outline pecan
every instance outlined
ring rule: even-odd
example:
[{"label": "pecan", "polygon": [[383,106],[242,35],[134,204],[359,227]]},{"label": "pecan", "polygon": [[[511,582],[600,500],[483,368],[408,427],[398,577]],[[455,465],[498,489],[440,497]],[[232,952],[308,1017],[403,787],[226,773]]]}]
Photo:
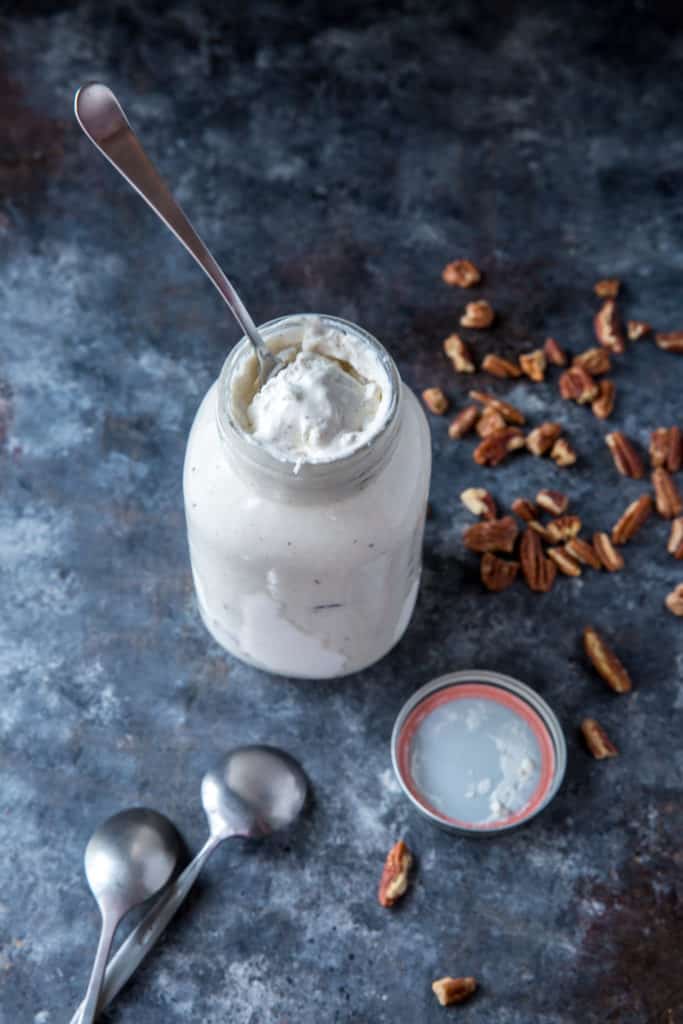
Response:
[{"label": "pecan", "polygon": [[645,470],[642,461],[632,442],[619,430],[606,435],[605,440],[611,452],[615,466],[620,474],[636,479],[643,478]]},{"label": "pecan", "polygon": [[513,551],[518,532],[518,527],[514,519],[509,515],[500,519],[477,523],[467,528],[463,536],[465,546],[472,551],[480,553],[496,551],[501,551],[509,553]]},{"label": "pecan", "polygon": [[664,350],[679,353],[683,353],[683,330],[669,332],[660,332],[656,333],[655,338],[657,346]]},{"label": "pecan", "polygon": [[599,382],[599,391],[598,395],[592,402],[591,407],[593,414],[600,419],[605,419],[609,417],[613,411],[616,391],[615,385],[613,381],[605,379]]},{"label": "pecan", "polygon": [[631,690],[632,684],[628,673],[615,654],[607,644],[601,635],[591,626],[587,626],[584,630],[584,649],[597,671],[613,690],[618,693],[624,693]]},{"label": "pecan", "polygon": [[551,543],[546,526],[536,519],[532,519],[527,522],[527,526],[540,536],[546,543]]},{"label": "pecan", "polygon": [[673,591],[668,594],[665,599],[665,605],[671,613],[677,616],[683,616],[683,583],[676,585]]},{"label": "pecan", "polygon": [[567,363],[567,357],[560,345],[553,337],[548,337],[544,344],[544,351],[547,358],[548,362],[558,366],[565,366]]},{"label": "pecan", "polygon": [[479,270],[470,260],[464,259],[460,259],[448,263],[442,270],[442,279],[446,284],[463,288],[469,288],[479,283],[481,279],[481,274]]},{"label": "pecan", "polygon": [[587,541],[579,537],[574,537],[567,541],[565,548],[572,558],[583,564],[588,565],[597,570],[602,569],[602,564],[592,545]]},{"label": "pecan", "polygon": [[469,392],[469,397],[487,407],[493,408],[502,415],[506,422],[517,425],[521,425],[525,423],[525,417],[516,407],[486,392],[473,390]]},{"label": "pecan", "polygon": [[469,350],[460,336],[455,333],[448,336],[443,343],[443,347],[444,351],[452,363],[456,372],[465,373],[473,373],[476,369]]},{"label": "pecan", "polygon": [[559,379],[559,390],[563,399],[575,401],[579,404],[586,404],[596,398],[599,392],[599,385],[583,367],[574,365],[562,373]]},{"label": "pecan", "polygon": [[482,363],[482,370],[492,375],[502,379],[513,378],[520,378],[522,371],[515,363],[494,354],[487,354]]},{"label": "pecan", "polygon": [[451,422],[448,429],[449,438],[458,439],[469,433],[477,422],[480,414],[477,407],[472,405],[466,407],[457,414]]},{"label": "pecan", "polygon": [[653,470],[651,477],[655,493],[655,502],[658,514],[667,519],[672,519],[680,514],[683,510],[683,501],[672,476],[662,466]]},{"label": "pecan", "polygon": [[532,591],[545,592],[550,590],[554,582],[557,570],[554,562],[544,557],[540,536],[533,529],[527,528],[522,537],[520,552],[520,559],[522,572],[529,587]]},{"label": "pecan", "polygon": [[519,517],[526,522],[529,522],[536,519],[538,514],[536,508],[529,500],[522,498],[517,498],[512,503],[512,511]]},{"label": "pecan", "polygon": [[473,453],[474,460],[477,464],[495,466],[505,459],[510,452],[524,447],[525,442],[523,432],[517,427],[506,427],[492,433],[483,439]]},{"label": "pecan", "polygon": [[635,341],[652,332],[652,326],[646,322],[635,320],[629,320],[627,323],[627,335],[630,341]]},{"label": "pecan", "polygon": [[476,428],[478,435],[483,438],[488,436],[493,432],[506,428],[506,422],[502,415],[494,409],[490,407],[486,407],[481,415]]},{"label": "pecan", "polygon": [[617,572],[624,568],[624,561],[621,555],[614,547],[608,534],[601,531],[594,534],[592,539],[593,547],[604,569],[610,572]]},{"label": "pecan", "polygon": [[565,467],[570,466],[576,463],[577,457],[576,453],[569,443],[565,438],[560,437],[553,445],[549,456],[556,462],[558,466]]},{"label": "pecan", "polygon": [[384,866],[378,892],[379,903],[384,907],[391,907],[407,891],[408,876],[412,862],[412,855],[403,840],[398,840],[388,853]]},{"label": "pecan", "polygon": [[495,501],[489,492],[483,488],[469,488],[460,493],[461,501],[470,512],[476,516],[480,516],[487,520],[495,520],[497,516]]},{"label": "pecan", "polygon": [[546,524],[546,531],[548,539],[553,543],[557,543],[568,540],[578,535],[582,525],[581,520],[578,516],[570,515],[564,515],[551,520]]},{"label": "pecan", "polygon": [[612,529],[611,534],[611,539],[614,544],[625,544],[638,532],[650,515],[652,510],[652,497],[648,494],[643,494],[629,505]]},{"label": "pecan", "polygon": [[544,422],[529,433],[526,440],[527,449],[537,456],[542,456],[550,449],[559,437],[562,431],[561,424],[550,422]]},{"label": "pecan", "polygon": [[591,754],[598,760],[613,757],[618,755],[618,751],[607,735],[605,731],[594,718],[585,718],[581,724],[581,731],[587,746]]},{"label": "pecan", "polygon": [[426,389],[422,393],[423,401],[430,411],[436,415],[442,415],[448,410],[448,400],[440,387],[431,387]]},{"label": "pecan", "polygon": [[677,559],[683,559],[683,518],[675,518],[672,523],[670,535],[667,546],[667,551]]},{"label": "pecan", "polygon": [[620,320],[616,303],[613,298],[607,298],[594,318],[594,328],[597,339],[603,346],[617,353],[622,353],[625,348],[623,331]]},{"label": "pecan", "polygon": [[495,313],[489,302],[485,300],[478,300],[473,302],[467,303],[464,314],[460,317],[460,324],[465,327],[481,329],[488,328],[493,322],[495,318]]},{"label": "pecan", "polygon": [[620,287],[620,280],[615,278],[616,279],[603,279],[597,282],[594,286],[594,292],[598,297],[606,299],[608,298],[615,299],[618,295]]},{"label": "pecan", "polygon": [[547,364],[546,354],[543,349],[537,349],[528,353],[519,355],[519,363],[522,371],[534,382],[540,382],[544,380],[545,372]]},{"label": "pecan", "polygon": [[519,568],[519,563],[515,561],[506,561],[487,551],[482,557],[480,567],[481,580],[488,589],[493,592],[500,592],[511,586],[515,579]]},{"label": "pecan", "polygon": [[581,568],[579,562],[569,555],[564,547],[550,547],[546,550],[548,555],[564,575],[573,576],[581,576]]},{"label": "pecan", "polygon": [[611,368],[611,364],[610,355],[607,349],[600,347],[594,347],[588,349],[573,358],[572,366],[579,366],[592,376],[597,376],[609,372]]},{"label": "pecan", "polygon": [[445,1006],[460,1003],[467,999],[473,994],[477,987],[477,980],[473,977],[465,977],[457,978],[446,977],[432,982],[432,989],[440,1005]]},{"label": "pecan", "polygon": [[658,428],[652,431],[649,450],[651,463],[654,468],[665,466],[669,472],[674,473],[680,469],[683,458],[683,445],[680,428],[675,426],[668,428]]},{"label": "pecan", "polygon": [[539,491],[536,497],[536,503],[542,508],[555,516],[561,516],[566,512],[569,505],[569,498],[560,491],[543,489]]}]

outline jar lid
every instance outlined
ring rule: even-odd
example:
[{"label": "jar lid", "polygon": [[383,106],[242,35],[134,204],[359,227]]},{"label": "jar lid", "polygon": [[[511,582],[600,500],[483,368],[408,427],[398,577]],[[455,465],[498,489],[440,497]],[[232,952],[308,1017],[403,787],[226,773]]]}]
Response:
[{"label": "jar lid", "polygon": [[431,681],[416,692],[401,709],[393,729],[391,747],[394,770],[403,791],[422,814],[445,829],[461,833],[490,835],[505,832],[530,820],[552,801],[562,781],[566,765],[566,744],[557,716],[534,690],[514,678],[492,671],[469,670],[450,673]]}]

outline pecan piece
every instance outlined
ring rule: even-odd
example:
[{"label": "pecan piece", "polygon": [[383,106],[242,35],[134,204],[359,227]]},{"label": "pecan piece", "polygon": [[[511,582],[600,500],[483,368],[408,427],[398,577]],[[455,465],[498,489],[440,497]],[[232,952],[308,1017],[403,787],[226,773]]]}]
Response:
[{"label": "pecan piece", "polygon": [[460,1003],[467,999],[474,993],[477,987],[477,980],[473,977],[463,977],[459,978],[446,977],[432,982],[432,989],[440,1005],[445,1006]]},{"label": "pecan piece", "polygon": [[469,392],[469,397],[487,407],[493,408],[502,415],[506,422],[517,425],[521,425],[525,423],[525,417],[516,407],[486,392],[474,390]]},{"label": "pecan piece", "polygon": [[495,318],[495,313],[489,302],[485,300],[478,300],[466,304],[465,311],[460,320],[461,326],[479,329],[484,329],[490,327]]},{"label": "pecan piece", "polygon": [[628,673],[615,654],[607,644],[602,636],[591,626],[587,626],[584,630],[583,638],[585,651],[597,671],[613,690],[618,693],[624,693],[631,690],[632,684]]},{"label": "pecan piece", "polygon": [[655,338],[657,346],[663,350],[670,351],[677,353],[683,353],[683,330],[669,332],[660,332],[656,333]]},{"label": "pecan piece", "polygon": [[486,407],[481,415],[476,428],[478,435],[483,438],[488,436],[494,432],[505,428],[507,424],[501,414],[491,407]]},{"label": "pecan piece", "polygon": [[597,339],[603,346],[617,353],[624,352],[625,347],[623,330],[621,324],[616,303],[613,298],[607,298],[594,318],[594,328]]},{"label": "pecan piece", "polygon": [[655,502],[657,511],[662,518],[672,519],[680,514],[683,510],[683,501],[672,477],[667,470],[662,467],[658,467],[652,471],[651,477],[655,493]]},{"label": "pecan piece", "polygon": [[483,439],[473,453],[474,460],[477,464],[495,466],[505,459],[510,452],[524,447],[525,442],[523,432],[517,427],[506,427],[492,433]]},{"label": "pecan piece", "polygon": [[564,515],[551,520],[545,527],[548,539],[553,543],[557,543],[568,540],[578,535],[582,525],[581,520],[578,516],[572,515]]},{"label": "pecan piece", "polygon": [[543,349],[537,349],[528,353],[521,354],[519,357],[519,363],[522,371],[534,382],[540,382],[544,380],[547,363],[547,359],[546,354]]},{"label": "pecan piece", "polygon": [[654,468],[665,467],[671,474],[679,471],[683,458],[683,445],[680,427],[675,426],[668,428],[658,428],[652,431],[649,450],[651,463]]},{"label": "pecan piece", "polygon": [[501,551],[509,553],[513,551],[518,532],[518,525],[510,515],[500,519],[477,523],[467,528],[463,534],[464,544],[469,550],[480,553],[496,551]]},{"label": "pecan piece", "polygon": [[438,387],[430,387],[422,391],[422,397],[425,404],[430,411],[436,415],[442,415],[448,410],[448,401],[442,389]]},{"label": "pecan piece", "polygon": [[536,503],[542,508],[555,516],[561,516],[566,512],[569,505],[569,499],[564,493],[554,490],[543,489],[539,491],[536,497]]},{"label": "pecan piece", "polygon": [[573,364],[569,369],[565,370],[559,378],[559,388],[562,398],[566,400],[572,400],[580,404],[585,404],[594,400],[599,392],[599,385],[583,367]]},{"label": "pecan piece", "polygon": [[611,452],[615,466],[620,474],[636,479],[643,478],[645,470],[642,461],[632,442],[619,430],[606,435],[605,440]]},{"label": "pecan piece", "polygon": [[558,366],[565,366],[567,363],[567,357],[560,345],[553,337],[548,337],[544,344],[544,351],[549,363]]},{"label": "pecan piece", "polygon": [[680,583],[675,587],[673,591],[668,594],[665,599],[665,604],[668,610],[673,614],[677,616],[683,616],[683,583]]},{"label": "pecan piece", "polygon": [[683,518],[675,518],[672,523],[670,535],[667,546],[667,551],[677,559],[683,559]]},{"label": "pecan piece", "polygon": [[615,278],[613,279],[603,279],[597,282],[594,286],[594,292],[598,297],[606,299],[616,299],[618,295],[620,287],[620,280]]},{"label": "pecan piece", "polygon": [[567,541],[565,548],[568,553],[573,558],[582,564],[588,565],[597,570],[602,569],[602,564],[592,545],[587,541],[579,537],[574,537]]},{"label": "pecan piece", "polygon": [[652,326],[647,322],[635,320],[629,320],[627,323],[627,335],[630,341],[635,341],[652,332]]},{"label": "pecan piece", "polygon": [[624,544],[633,538],[650,516],[652,509],[652,497],[648,494],[643,494],[629,505],[612,529],[611,534],[611,539],[614,544]]},{"label": "pecan piece", "polygon": [[615,385],[613,381],[605,379],[599,382],[599,391],[598,395],[592,402],[591,407],[593,414],[600,419],[605,419],[609,417],[613,411],[616,392]]},{"label": "pecan piece", "polygon": [[564,547],[550,547],[546,550],[548,555],[564,575],[577,577],[580,576],[582,571],[579,563],[568,553]]},{"label": "pecan piece", "polygon": [[534,591],[541,592],[546,592],[550,590],[555,580],[557,569],[555,563],[544,556],[540,537],[533,529],[527,528],[522,537],[520,552],[520,560],[522,572],[529,588]]},{"label": "pecan piece", "polygon": [[399,840],[390,850],[385,861],[378,892],[379,903],[384,907],[391,907],[406,892],[408,883],[408,876],[412,862],[412,855],[403,840]]},{"label": "pecan piece", "polygon": [[469,350],[465,343],[458,335],[454,333],[448,336],[443,343],[443,348],[445,353],[451,361],[456,372],[465,373],[474,373],[476,369]]},{"label": "pecan piece", "polygon": [[492,375],[502,379],[515,378],[519,378],[522,372],[518,365],[506,359],[493,354],[487,354],[482,363],[482,370]]},{"label": "pecan piece", "polygon": [[581,367],[592,376],[598,376],[609,372],[611,368],[611,361],[609,351],[601,347],[594,347],[588,349],[573,358],[572,365]]},{"label": "pecan piece", "polygon": [[614,547],[608,534],[601,531],[594,533],[592,542],[594,549],[605,570],[609,572],[617,572],[624,568],[624,561],[622,556]]},{"label": "pecan piece", "polygon": [[482,557],[480,565],[480,572],[482,581],[488,590],[495,592],[501,592],[511,586],[517,575],[519,568],[519,563],[515,561],[506,561],[489,552],[485,552]]},{"label": "pecan piece", "polygon": [[497,516],[496,504],[490,493],[485,488],[469,488],[460,493],[460,499],[465,506],[472,514],[482,517],[487,520],[495,520]]},{"label": "pecan piece", "polygon": [[442,270],[442,279],[446,284],[463,288],[473,287],[481,281],[481,274],[478,268],[468,259],[460,259],[448,263]]},{"label": "pecan piece", "polygon": [[618,751],[607,735],[605,731],[594,718],[585,718],[581,724],[581,731],[588,748],[593,757],[599,760],[613,757],[618,755]]},{"label": "pecan piece", "polygon": [[478,408],[472,405],[466,407],[457,414],[451,422],[448,429],[449,438],[458,439],[470,432],[479,419],[480,413]]},{"label": "pecan piece", "polygon": [[553,445],[549,456],[561,467],[565,467],[570,466],[576,463],[577,457],[576,453],[569,443],[565,438],[560,437]]},{"label": "pecan piece", "polygon": [[521,498],[517,498],[512,503],[512,511],[525,522],[529,522],[537,519],[538,512],[532,502],[527,499]]},{"label": "pecan piece", "polygon": [[561,424],[550,422],[544,422],[529,433],[526,440],[527,449],[537,456],[542,456],[550,449],[559,437],[562,431]]},{"label": "pecan piece", "polygon": [[546,526],[536,519],[532,519],[527,522],[527,526],[541,537],[546,543],[551,543],[551,539],[548,533]]}]

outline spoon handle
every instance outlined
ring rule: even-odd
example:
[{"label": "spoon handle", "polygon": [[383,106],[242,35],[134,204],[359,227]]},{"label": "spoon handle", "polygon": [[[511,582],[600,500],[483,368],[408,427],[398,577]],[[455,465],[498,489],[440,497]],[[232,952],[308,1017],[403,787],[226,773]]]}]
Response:
[{"label": "spoon handle", "polygon": [[105,968],[116,928],[120,918],[107,915],[103,919],[100,936],[94,961],[85,997],[81,1005],[78,1018],[79,1024],[91,1024],[95,1019],[104,977]]}]

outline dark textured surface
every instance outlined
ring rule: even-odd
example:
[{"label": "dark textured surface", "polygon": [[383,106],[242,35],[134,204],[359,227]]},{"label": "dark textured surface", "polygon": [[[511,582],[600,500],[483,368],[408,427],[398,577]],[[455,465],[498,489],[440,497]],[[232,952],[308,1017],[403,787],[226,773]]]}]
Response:
[{"label": "dark textured surface", "polygon": [[[447,1018],[430,993],[430,980],[445,973],[478,975],[482,991],[453,1017],[506,1024],[683,1022],[680,907],[683,623],[664,612],[663,599],[682,571],[665,553],[666,525],[653,520],[626,552],[627,572],[560,581],[549,596],[535,597],[520,584],[500,597],[485,594],[459,536],[469,517],[456,500],[462,487],[486,480],[503,503],[544,485],[568,488],[590,529],[607,526],[644,485],[617,477],[601,437],[609,427],[557,399],[556,384],[497,386],[538,422],[547,409],[563,420],[581,458],[573,471],[524,456],[493,472],[475,468],[468,443],[448,442],[445,420],[433,421],[435,467],[423,589],[415,617],[401,645],[375,669],[339,683],[313,684],[271,678],[232,661],[208,639],[193,601],[182,514],[181,463],[192,415],[239,332],[198,270],[78,132],[69,113],[74,89],[88,78],[105,78],[119,93],[136,127],[259,320],[298,310],[320,310],[354,319],[386,341],[411,387],[443,383],[456,403],[472,382],[452,378],[440,349],[467,296],[440,283],[443,262],[466,253],[486,270],[483,293],[500,313],[496,327],[476,338],[477,351],[518,352],[553,334],[575,351],[590,343],[594,279],[608,273],[625,278],[624,310],[666,329],[683,326],[683,142],[683,39],[674,5],[506,5],[406,3],[391,14],[377,2],[333,14],[332,4],[151,5],[35,2],[0,15],[0,675],[1,697],[0,1020],[64,1022],[84,989],[99,922],[80,867],[84,844],[96,822],[123,806],[146,801],[171,814],[195,850],[205,835],[198,794],[201,772],[226,747],[251,739],[282,744],[302,759],[316,790],[312,813],[295,833],[253,849],[225,848],[214,856],[201,886],[148,963],[106,1016],[112,1023],[432,1022]],[[507,670],[534,685],[559,713],[570,746],[567,780],[555,802],[533,825],[496,841],[468,841],[437,832],[412,813],[392,782],[388,750],[392,722],[404,698],[435,674],[474,665]],[[679,418],[683,362],[641,341],[618,364],[615,423],[644,444],[650,427]],[[605,629],[631,669],[637,687],[629,697],[614,697],[584,663],[578,635],[588,620]],[[397,835],[404,835],[419,859],[412,891],[393,913],[379,908],[374,895],[384,855]],[[577,740],[577,724],[586,712],[601,718],[623,753],[614,762],[593,762]]]}]

